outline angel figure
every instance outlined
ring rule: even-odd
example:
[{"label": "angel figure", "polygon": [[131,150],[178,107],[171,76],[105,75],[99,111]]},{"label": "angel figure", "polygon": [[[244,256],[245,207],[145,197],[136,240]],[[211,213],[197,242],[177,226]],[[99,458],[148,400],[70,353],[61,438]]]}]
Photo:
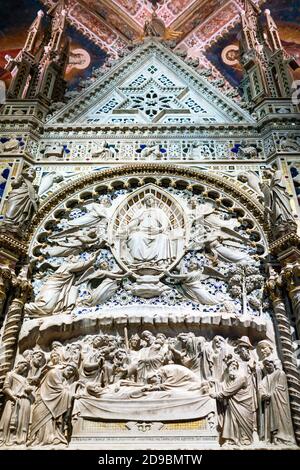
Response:
[{"label": "angel figure", "polygon": [[177,275],[170,273],[167,270],[166,275],[171,279],[181,281],[179,286],[179,290],[182,291],[185,296],[195,302],[205,305],[216,305],[220,303],[220,301],[216,296],[209,293],[205,288],[202,283],[205,279],[212,278],[225,279],[225,277],[219,272],[214,269],[207,266],[201,267],[198,262],[191,260],[188,266],[188,272],[185,274],[181,274]]},{"label": "angel figure", "polygon": [[61,233],[55,234],[47,238],[50,242],[54,241],[57,246],[48,247],[43,251],[47,254],[52,257],[64,257],[68,256],[72,254],[77,255],[85,249],[91,247],[95,244],[100,245],[103,240],[99,240],[96,229],[88,229],[84,228],[67,236],[61,235]]},{"label": "angel figure", "polygon": [[75,286],[76,275],[90,268],[95,262],[100,251],[98,250],[86,261],[78,260],[76,256],[69,256],[64,263],[52,274],[48,278],[37,295],[34,302],[29,303],[25,305],[25,310],[29,315],[31,317],[37,317],[54,314],[64,314],[69,313],[75,306],[78,294],[78,290]]},{"label": "angel figure", "polygon": [[231,263],[247,264],[251,261],[250,257],[244,252],[237,250],[235,246],[232,247],[226,246],[230,241],[241,245],[249,245],[249,240],[245,237],[241,235],[232,228],[232,221],[221,220],[212,210],[211,212],[204,216],[204,222],[193,232],[192,241],[189,248],[192,250],[207,249],[213,256],[215,260],[220,260]]},{"label": "angel figure", "polygon": [[107,223],[107,221],[110,217],[110,212],[111,202],[108,196],[104,196],[101,200],[101,203],[91,203],[86,206],[86,214],[74,219],[67,221],[67,228],[52,236],[52,238],[57,237],[65,236],[70,233],[73,234],[76,230],[84,228],[96,228],[99,235],[104,233],[104,227]]},{"label": "angel figure", "polygon": [[96,289],[92,290],[88,298],[83,300],[81,303],[90,307],[105,303],[107,301],[115,294],[119,287],[120,281],[131,274],[130,272],[125,273],[119,272],[115,272],[109,271],[109,263],[103,260],[100,264],[99,269],[96,270],[92,267],[85,272],[78,280],[75,285],[78,285],[84,282],[89,281],[90,288],[96,285]]}]

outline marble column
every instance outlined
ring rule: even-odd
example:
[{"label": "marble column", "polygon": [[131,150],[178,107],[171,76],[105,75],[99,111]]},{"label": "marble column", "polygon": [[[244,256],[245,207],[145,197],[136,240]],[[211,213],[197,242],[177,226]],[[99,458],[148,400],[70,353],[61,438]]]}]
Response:
[{"label": "marble column", "polygon": [[1,265],[0,268],[0,319],[4,308],[7,297],[7,296],[14,274],[10,268],[6,266]]},{"label": "marble column", "polygon": [[291,325],[285,308],[284,295],[281,288],[282,286],[282,278],[278,275],[272,274],[269,279],[267,285],[270,297],[272,301],[274,314],[275,324],[277,331],[277,338],[279,345],[283,367],[287,377],[288,386],[291,411],[295,435],[296,440],[298,445],[300,445],[300,378],[293,347],[293,340],[291,332]]},{"label": "marble column", "polygon": [[12,280],[12,286],[14,290],[14,297],[8,309],[3,327],[3,331],[1,340],[0,357],[0,392],[2,389],[7,372],[12,368],[16,353],[18,344],[19,333],[21,328],[23,317],[24,306],[31,292],[31,284],[27,279],[22,271],[18,277]]}]

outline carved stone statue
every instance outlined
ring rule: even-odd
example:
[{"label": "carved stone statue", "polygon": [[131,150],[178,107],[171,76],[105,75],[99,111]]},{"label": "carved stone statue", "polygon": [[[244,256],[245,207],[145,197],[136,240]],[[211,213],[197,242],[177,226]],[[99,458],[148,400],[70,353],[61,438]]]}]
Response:
[{"label": "carved stone statue", "polygon": [[[67,224],[67,228],[58,233],[57,232],[57,237],[64,236],[77,230],[83,228],[93,228],[97,227],[97,233],[102,233],[101,228],[107,225],[107,221],[110,216],[110,212],[111,202],[109,198],[104,195],[99,204],[95,202],[88,204],[85,208],[86,214],[68,221]],[[52,238],[54,237],[52,234]]]},{"label": "carved stone statue", "polygon": [[67,444],[68,442],[66,437],[68,425],[67,418],[72,406],[72,400],[75,394],[75,381],[78,373],[76,365],[71,363],[62,368],[53,368],[47,373],[37,393],[36,403],[33,408],[32,417],[32,421],[29,444],[34,445]]},{"label": "carved stone statue", "polygon": [[239,364],[239,368],[241,372],[247,379],[247,388],[252,398],[252,403],[251,403],[253,418],[253,430],[257,431],[257,412],[258,408],[257,387],[257,366],[256,362],[251,353],[254,349],[248,337],[247,336],[243,336],[238,339],[234,351],[237,357]]},{"label": "carved stone statue", "polygon": [[91,286],[96,286],[96,288],[92,289],[88,298],[85,299],[81,302],[85,305],[93,306],[98,305],[104,303],[108,300],[115,294],[119,287],[120,281],[131,274],[130,272],[124,273],[120,272],[115,272],[109,271],[109,266],[107,262],[104,261],[100,263],[100,268],[96,270],[92,267],[78,280],[77,285],[88,280]]},{"label": "carved stone statue", "polygon": [[33,183],[37,172],[32,168],[27,169],[23,170],[23,172],[16,180],[12,182],[12,189],[8,197],[6,209],[4,216],[4,222],[5,226],[14,229],[26,229],[33,215],[38,209],[38,198],[37,191]]},{"label": "carved stone statue", "polygon": [[295,444],[294,434],[293,429],[289,404],[288,390],[286,376],[283,371],[276,367],[276,361],[273,359],[265,359],[263,363],[266,371],[266,375],[263,379],[260,385],[259,391],[263,406],[264,425],[262,428],[263,430],[261,438],[270,443],[279,444]]},{"label": "carved stone statue", "polygon": [[152,344],[148,347],[142,348],[139,353],[138,357],[137,372],[137,381],[145,381],[148,375],[154,372],[161,366],[165,364],[166,358],[166,351],[163,346],[164,346],[164,342],[161,338],[156,338]]},{"label": "carved stone statue", "polygon": [[275,349],[273,344],[268,340],[262,340],[257,343],[256,348],[257,353],[258,357],[261,362],[261,366],[266,359],[270,360],[274,360],[277,368],[282,368],[281,363],[275,352]]},{"label": "carved stone statue", "polygon": [[220,335],[216,335],[210,343],[206,342],[203,348],[201,362],[201,369],[202,375],[205,380],[209,380],[213,379],[219,381],[224,380],[224,373],[226,365],[225,363],[225,359],[228,354],[228,346],[224,338]]},{"label": "carved stone statue", "polygon": [[155,205],[155,200],[151,194],[147,194],[144,198],[144,205],[134,216],[126,228],[127,236],[127,243],[133,264],[140,264],[144,262],[155,262],[159,264],[163,263],[172,259],[172,255],[171,242],[169,232],[169,220],[164,211]]},{"label": "carved stone statue", "polygon": [[184,366],[198,374],[200,378],[201,368],[201,358],[205,344],[205,340],[202,336],[197,338],[193,333],[181,333],[176,337],[180,345],[181,349],[180,351],[171,344],[169,346],[169,350],[171,351],[174,362],[178,363],[183,366]]},{"label": "carved stone statue", "polygon": [[99,146],[97,148],[92,154],[92,157],[95,158],[100,158],[110,160],[108,159],[113,159],[117,152],[116,151],[113,147],[110,147],[108,142],[106,141],[102,142],[101,142]]},{"label": "carved stone statue", "polygon": [[26,305],[25,310],[29,316],[34,317],[56,314],[69,313],[72,309],[75,306],[78,294],[78,288],[74,286],[75,282],[76,274],[84,271],[94,264],[99,252],[97,252],[87,261],[81,261],[76,258],[78,257],[71,256],[48,278],[33,302]]},{"label": "carved stone statue", "polygon": [[273,228],[274,235],[290,230],[295,227],[295,222],[290,203],[290,199],[283,181],[281,172],[278,170],[273,170],[269,169],[264,171],[265,182],[260,185],[263,195],[263,200],[268,219]]},{"label": "carved stone statue", "polygon": [[248,158],[246,159],[257,158],[258,156],[258,149],[253,145],[248,144],[246,141],[242,141],[241,144],[238,149],[237,156],[240,158]]},{"label": "carved stone statue", "polygon": [[220,401],[225,403],[225,412],[221,428],[221,436],[226,445],[250,445],[253,440],[253,433],[254,423],[253,419],[252,396],[251,390],[248,389],[248,383],[246,375],[239,371],[239,362],[231,358],[227,363],[226,378],[221,384],[218,392],[211,395]]},{"label": "carved stone statue", "polygon": [[185,274],[176,275],[171,273],[166,274],[172,279],[180,281],[179,288],[183,293],[187,297],[193,301],[201,304],[208,305],[216,305],[220,303],[220,300],[215,296],[209,293],[203,285],[202,281],[212,276],[213,275],[218,277],[222,276],[217,271],[211,268],[201,267],[197,261],[191,261],[188,266],[188,272]]},{"label": "carved stone statue", "polygon": [[3,387],[3,392],[6,398],[5,404],[0,423],[0,445],[26,444],[29,426],[31,405],[34,400],[33,392],[34,388],[30,386],[27,377],[30,365],[25,359],[20,359],[13,370],[7,374]]},{"label": "carved stone statue", "polygon": [[67,236],[58,236],[48,237],[48,241],[54,241],[57,246],[52,246],[45,249],[45,253],[52,257],[64,257],[78,254],[90,246],[97,244],[99,245],[101,241],[98,238],[96,229],[92,228],[90,229],[82,229],[70,234]]}]

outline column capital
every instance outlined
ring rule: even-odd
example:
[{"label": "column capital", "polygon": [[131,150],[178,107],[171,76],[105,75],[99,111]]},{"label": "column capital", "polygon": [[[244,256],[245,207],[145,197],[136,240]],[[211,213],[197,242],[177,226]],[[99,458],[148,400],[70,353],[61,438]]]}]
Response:
[{"label": "column capital", "polygon": [[291,263],[287,263],[282,269],[281,273],[282,279],[286,286],[289,292],[293,291],[296,289],[300,289],[300,261],[296,261]]}]

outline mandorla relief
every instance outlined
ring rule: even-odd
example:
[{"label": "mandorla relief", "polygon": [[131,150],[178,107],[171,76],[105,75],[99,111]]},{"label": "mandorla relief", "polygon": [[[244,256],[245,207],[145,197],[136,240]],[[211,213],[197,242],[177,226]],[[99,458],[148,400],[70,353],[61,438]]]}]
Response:
[{"label": "mandorla relief", "polygon": [[[110,316],[126,310],[125,319],[141,310],[144,317],[168,310],[174,318],[179,312],[183,317],[173,329],[165,325],[147,329],[137,325],[104,331],[101,326],[94,334],[66,331],[54,341],[52,333],[39,343],[39,335],[28,348],[20,343],[14,369],[7,374],[4,385],[5,404],[0,422],[0,442],[2,446],[47,446],[72,444],[80,434],[84,422],[124,422],[130,434],[135,422],[138,429],[163,429],[170,423],[201,419],[213,440],[223,446],[294,446],[295,442],[291,420],[287,380],[276,351],[272,329],[252,330],[253,338],[246,335],[247,330],[223,328],[218,319],[243,319],[243,325],[252,324],[253,319],[261,320],[261,325],[271,323],[271,312],[264,289],[264,275],[260,268],[260,259],[264,251],[260,233],[249,218],[238,218],[238,213],[207,196],[194,195],[187,189],[162,188],[151,183],[137,188],[117,190],[79,204],[59,207],[52,219],[39,228],[31,246],[31,262],[33,269],[33,297],[25,306],[25,325],[62,325],[84,319],[102,318],[109,311]],[[199,325],[199,317],[217,318],[218,332],[212,327],[202,331]],[[187,322],[198,315],[198,327],[189,328]]]}]

